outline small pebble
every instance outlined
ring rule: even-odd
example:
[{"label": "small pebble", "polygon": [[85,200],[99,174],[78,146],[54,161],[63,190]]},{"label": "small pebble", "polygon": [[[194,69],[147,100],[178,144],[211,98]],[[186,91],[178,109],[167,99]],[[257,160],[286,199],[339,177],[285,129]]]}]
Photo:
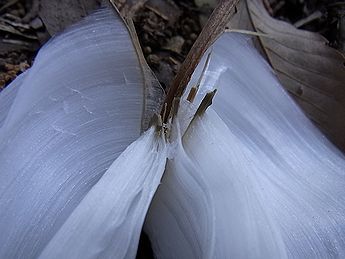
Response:
[{"label": "small pebble", "polygon": [[181,51],[185,41],[183,37],[179,36],[175,36],[168,40],[168,42],[164,48],[168,50],[172,51],[179,54]]},{"label": "small pebble", "polygon": [[160,59],[159,58],[158,56],[154,54],[150,54],[147,58],[148,62],[152,64],[159,64]]},{"label": "small pebble", "polygon": [[43,28],[43,24],[40,18],[38,17],[34,18],[30,23],[30,26],[34,29],[36,30],[42,28]]},{"label": "small pebble", "polygon": [[152,50],[151,47],[147,46],[143,48],[143,50],[144,54],[149,55],[147,54],[151,54]]},{"label": "small pebble", "polygon": [[193,33],[190,34],[190,39],[192,40],[196,40],[198,36],[197,34]]}]

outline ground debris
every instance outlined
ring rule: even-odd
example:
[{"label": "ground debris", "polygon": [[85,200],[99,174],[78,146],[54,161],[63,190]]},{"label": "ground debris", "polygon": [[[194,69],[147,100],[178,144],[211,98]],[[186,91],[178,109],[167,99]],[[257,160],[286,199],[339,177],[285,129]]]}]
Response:
[{"label": "ground debris", "polygon": [[30,66],[27,59],[27,55],[18,53],[19,52],[11,52],[4,55],[0,55],[0,90],[4,88],[6,85],[17,77],[17,75],[23,72],[29,68]]},{"label": "ground debris", "polygon": [[17,75],[29,68],[38,49],[49,37],[42,22],[38,16],[37,7],[38,9],[37,0],[28,1],[22,0],[16,0],[8,1],[0,0],[0,90],[16,78]]},{"label": "ground debris", "polygon": [[201,30],[199,19],[199,13],[193,1],[181,1],[177,0],[173,1],[151,0],[145,3],[140,9],[136,11],[133,18],[140,42],[142,48],[146,59],[149,65],[155,73],[158,79],[165,88],[170,84]]}]

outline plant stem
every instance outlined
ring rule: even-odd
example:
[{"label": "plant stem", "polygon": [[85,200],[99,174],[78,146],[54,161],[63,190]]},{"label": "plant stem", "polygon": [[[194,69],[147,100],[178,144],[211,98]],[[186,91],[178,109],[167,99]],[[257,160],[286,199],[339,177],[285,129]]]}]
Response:
[{"label": "plant stem", "polygon": [[178,73],[175,77],[173,82],[169,89],[165,102],[167,108],[163,119],[165,123],[169,115],[174,97],[181,97],[191,77],[191,76],[202,57],[205,52],[210,46],[218,37],[225,29],[231,17],[236,11],[236,4],[241,0],[221,0],[218,6],[214,10],[199,36],[193,45],[181,67]]}]

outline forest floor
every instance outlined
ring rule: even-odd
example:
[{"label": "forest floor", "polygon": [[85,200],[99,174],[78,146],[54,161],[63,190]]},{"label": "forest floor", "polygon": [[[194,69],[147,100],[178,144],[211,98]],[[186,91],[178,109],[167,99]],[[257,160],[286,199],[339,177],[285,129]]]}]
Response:
[{"label": "forest floor", "polygon": [[[134,21],[138,35],[146,60],[156,75],[164,88],[169,84],[179,69],[187,54],[202,29],[202,24],[212,11],[216,0],[198,0],[194,1],[172,0],[149,0],[137,11],[134,17]],[[16,76],[30,67],[38,50],[50,37],[44,23],[39,15],[40,0],[0,0],[0,90],[10,83]],[[321,33],[330,41],[330,45],[337,47],[339,40],[339,17],[344,17],[345,7],[344,1],[320,0],[263,0],[269,13],[273,16],[291,23],[300,28]],[[118,0],[120,4],[126,1]]]}]

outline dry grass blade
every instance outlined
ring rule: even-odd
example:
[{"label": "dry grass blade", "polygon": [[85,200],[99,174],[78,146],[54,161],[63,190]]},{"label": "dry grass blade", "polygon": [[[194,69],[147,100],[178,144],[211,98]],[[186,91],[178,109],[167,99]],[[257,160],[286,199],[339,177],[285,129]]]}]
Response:
[{"label": "dry grass blade", "polygon": [[134,24],[132,19],[132,15],[134,15],[137,9],[141,5],[146,1],[139,1],[135,4],[131,5],[128,2],[128,5],[124,5],[125,8],[120,11],[115,1],[113,0],[109,0],[109,4],[113,9],[116,14],[120,16],[126,27],[131,38],[133,46],[136,52],[140,65],[141,71],[143,75],[144,81],[144,99],[143,112],[144,116],[142,117],[141,130],[144,131],[148,129],[151,124],[152,120],[156,113],[158,113],[162,105],[165,95],[164,91],[159,82],[145,60],[139,41]]},{"label": "dry grass blade", "polygon": [[329,136],[331,140],[343,150],[345,147],[345,122],[344,118],[345,114],[345,61],[344,57],[341,53],[327,45],[327,41],[321,35],[314,33],[297,29],[293,26],[287,23],[273,19],[267,12],[261,1],[255,0],[248,0],[247,2],[252,22],[257,32],[268,34],[271,37],[260,37],[260,40],[270,62],[282,84],[289,92],[311,120],[316,123],[325,134]]},{"label": "dry grass blade", "polygon": [[201,58],[207,49],[217,38],[225,29],[228,22],[232,16],[235,12],[236,4],[241,0],[222,0],[213,12],[205,26],[187,56],[173,82],[169,89],[166,100],[167,106],[167,112],[164,120],[165,122],[169,113],[174,97],[180,97],[184,91],[184,90],[187,85],[190,78]]}]

